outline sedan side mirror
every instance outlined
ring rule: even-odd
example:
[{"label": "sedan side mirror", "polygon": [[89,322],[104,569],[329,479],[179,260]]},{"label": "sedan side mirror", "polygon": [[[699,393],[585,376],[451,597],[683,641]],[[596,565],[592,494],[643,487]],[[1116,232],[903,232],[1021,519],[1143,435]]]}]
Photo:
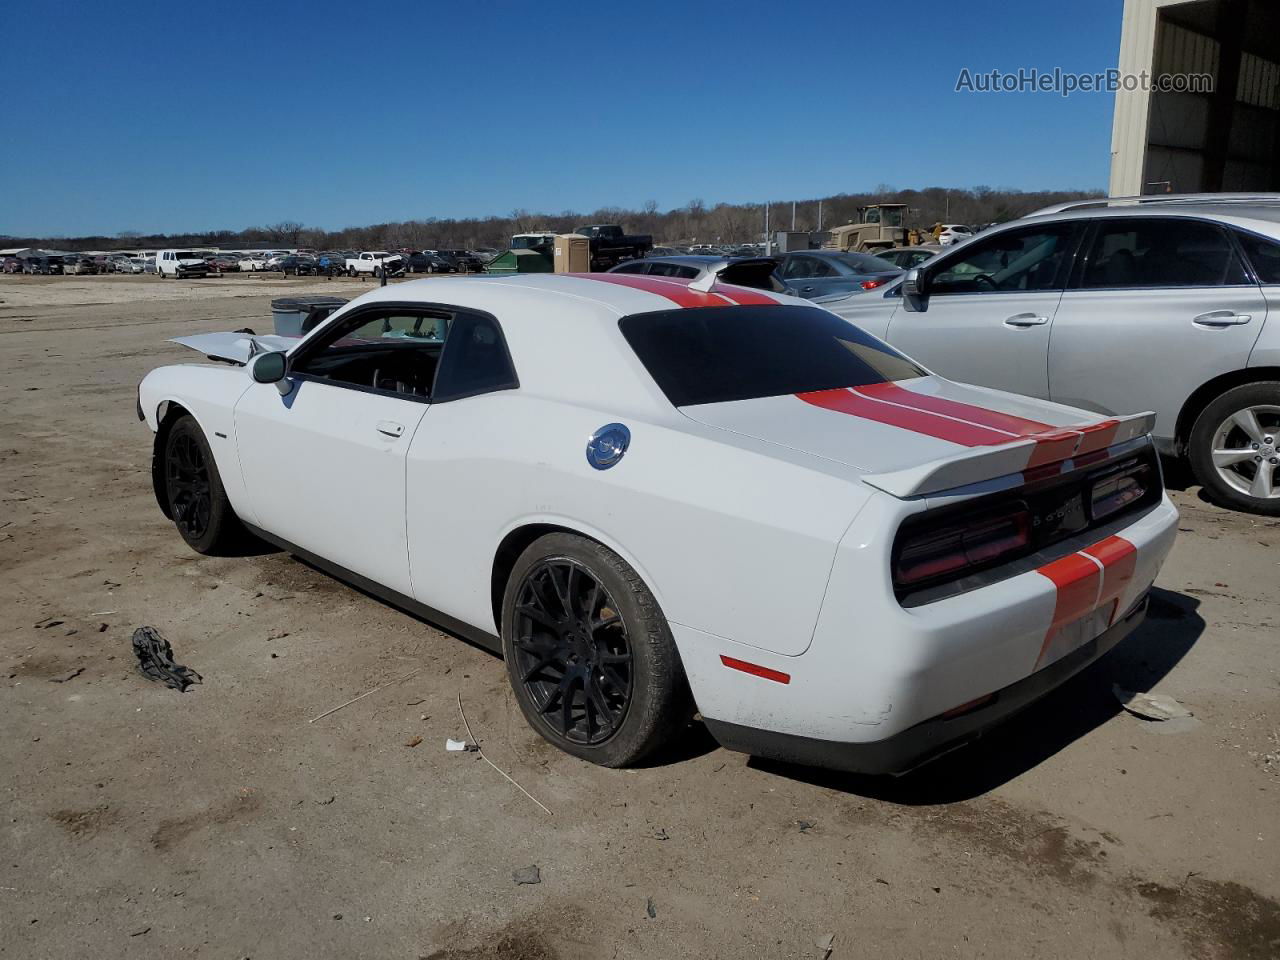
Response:
[{"label": "sedan side mirror", "polygon": [[902,293],[904,297],[917,298],[924,296],[927,285],[926,279],[917,267],[907,272],[902,285]]},{"label": "sedan side mirror", "polygon": [[275,383],[280,393],[287,396],[292,387],[286,379],[287,367],[286,356],[284,352],[274,351],[259,354],[251,360],[250,374],[256,383]]}]

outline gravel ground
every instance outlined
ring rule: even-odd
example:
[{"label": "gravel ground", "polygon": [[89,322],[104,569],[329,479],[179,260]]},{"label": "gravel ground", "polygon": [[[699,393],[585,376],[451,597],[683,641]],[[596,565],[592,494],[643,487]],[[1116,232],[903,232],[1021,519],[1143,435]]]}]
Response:
[{"label": "gravel ground", "polygon": [[[1181,535],[1157,587],[1152,618],[1115,652],[995,734],[905,779],[868,779],[768,764],[725,752],[692,727],[676,752],[645,769],[610,772],[554,751],[523,724],[499,660],[277,552],[213,559],[191,553],[155,507],[149,484],[150,433],[134,418],[134,386],[149,368],[190,355],[167,337],[269,324],[269,297],[318,290],[354,295],[366,281],[1,277],[0,282],[0,610],[0,956],[16,958],[523,958],[823,957],[831,935],[831,957],[1064,957],[1273,958],[1280,955],[1280,630],[1280,522],[1225,512],[1180,489]],[[155,625],[205,681],[184,695],[145,680],[132,669],[129,635],[138,624]],[[1111,685],[1171,694],[1196,714],[1175,732],[1120,711]],[[463,735],[458,698],[488,755],[552,811],[550,817],[473,754],[446,753],[444,739]],[[399,681],[313,724],[309,719],[387,681]],[[516,885],[511,873],[536,863],[541,883]]]}]

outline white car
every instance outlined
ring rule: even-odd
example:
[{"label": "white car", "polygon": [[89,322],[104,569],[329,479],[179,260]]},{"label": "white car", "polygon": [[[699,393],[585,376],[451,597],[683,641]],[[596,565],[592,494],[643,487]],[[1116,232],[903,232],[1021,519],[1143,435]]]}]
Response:
[{"label": "white car", "polygon": [[266,268],[268,258],[264,255],[252,254],[244,257],[238,261],[238,267],[241,272],[251,272],[260,271]]},{"label": "white car", "polygon": [[937,241],[940,246],[946,247],[971,238],[975,235],[969,226],[960,224],[948,224],[942,226]]},{"label": "white car", "polygon": [[407,609],[504,654],[517,700],[531,725],[550,742],[577,756],[614,767],[640,761],[677,735],[696,707],[722,745],[750,753],[864,772],[901,772],[953,747],[1055,687],[1125,637],[1144,618],[1147,592],[1174,540],[1177,514],[1163,492],[1147,415],[1103,419],[1073,408],[941,380],[877,339],[810,302],[748,288],[617,274],[469,278],[381,287],[345,305],[300,340],[242,333],[196,335],[177,340],[222,363],[162,366],[140,382],[137,411],[154,433],[153,484],[160,507],[197,552],[225,549],[242,528]]}]

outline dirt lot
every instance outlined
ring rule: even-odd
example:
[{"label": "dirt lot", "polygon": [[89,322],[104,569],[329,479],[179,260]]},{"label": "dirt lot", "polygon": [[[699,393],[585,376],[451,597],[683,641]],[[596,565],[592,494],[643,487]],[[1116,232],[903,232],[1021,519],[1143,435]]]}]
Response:
[{"label": "dirt lot", "polygon": [[[0,956],[10,958],[522,958],[823,957],[818,941],[834,934],[832,957],[1278,957],[1280,940],[1280,523],[1227,513],[1178,490],[1183,532],[1159,582],[1153,618],[1117,651],[998,733],[905,779],[883,781],[769,765],[721,750],[693,728],[676,756],[633,772],[596,769],[552,750],[523,724],[499,660],[276,552],[216,560],[191,553],[156,508],[149,485],[150,432],[134,418],[134,386],[149,368],[191,354],[165,340],[186,333],[269,325],[269,297],[315,289],[354,295],[365,282],[5,277],[0,282],[0,676]],[[145,680],[133,670],[129,636],[137,625],[154,624],[205,682],[184,695]],[[1199,722],[1177,732],[1119,711],[1111,685],[1172,694]],[[550,817],[473,754],[445,753],[444,739],[463,735],[458,696],[488,755],[554,812]],[[311,724],[321,712],[418,669],[415,675]],[[513,870],[539,865],[540,885],[514,885]]]}]

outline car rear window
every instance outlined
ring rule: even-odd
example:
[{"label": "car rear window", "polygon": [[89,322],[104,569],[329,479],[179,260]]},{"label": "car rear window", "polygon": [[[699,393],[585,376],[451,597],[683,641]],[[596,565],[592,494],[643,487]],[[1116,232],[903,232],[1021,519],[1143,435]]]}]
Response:
[{"label": "car rear window", "polygon": [[628,316],[619,321],[622,334],[669,401],[678,407],[843,388],[923,377],[928,372],[894,349],[839,317],[816,307],[775,305],[710,307],[665,311]]}]

